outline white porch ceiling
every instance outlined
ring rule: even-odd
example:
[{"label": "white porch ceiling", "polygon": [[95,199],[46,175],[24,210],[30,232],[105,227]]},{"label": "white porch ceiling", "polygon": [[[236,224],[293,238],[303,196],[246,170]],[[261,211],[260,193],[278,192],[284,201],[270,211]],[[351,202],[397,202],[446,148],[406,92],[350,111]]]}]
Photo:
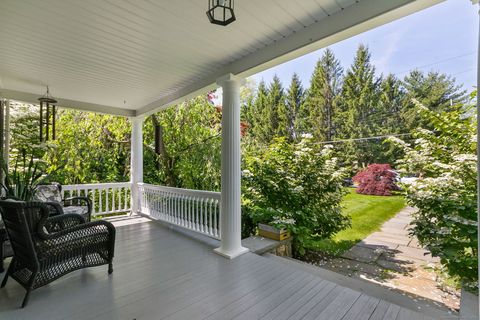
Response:
[{"label": "white porch ceiling", "polygon": [[232,73],[247,76],[380,25],[438,3],[443,0],[239,0],[235,1],[237,21],[226,27],[211,25],[205,15],[207,0],[182,0],[174,1],[144,0],[0,0],[0,96],[34,103],[48,85],[61,106],[121,115],[134,116],[148,113],[214,87],[216,78],[227,73]]}]

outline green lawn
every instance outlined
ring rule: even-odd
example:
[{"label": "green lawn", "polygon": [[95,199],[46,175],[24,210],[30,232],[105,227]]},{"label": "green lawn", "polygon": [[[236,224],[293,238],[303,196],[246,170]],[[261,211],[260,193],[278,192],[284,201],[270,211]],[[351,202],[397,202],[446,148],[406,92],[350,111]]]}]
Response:
[{"label": "green lawn", "polygon": [[346,251],[356,243],[379,229],[384,222],[391,218],[403,208],[406,204],[402,196],[374,196],[357,194],[353,188],[349,192],[344,199],[342,205],[344,207],[343,212],[351,217],[352,227],[340,232],[331,239],[311,241],[307,244],[308,249],[319,250],[332,255],[339,255]]}]

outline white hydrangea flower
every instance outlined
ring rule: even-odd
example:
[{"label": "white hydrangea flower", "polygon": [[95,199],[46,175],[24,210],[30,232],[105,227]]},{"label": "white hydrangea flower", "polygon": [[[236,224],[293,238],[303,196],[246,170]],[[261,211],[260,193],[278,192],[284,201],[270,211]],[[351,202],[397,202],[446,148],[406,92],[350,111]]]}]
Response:
[{"label": "white hydrangea flower", "polygon": [[247,169],[246,169],[242,171],[242,176],[247,177],[252,177],[253,175],[251,171]]},{"label": "white hydrangea flower", "polygon": [[295,192],[301,192],[305,189],[301,186],[298,186],[293,189]]},{"label": "white hydrangea flower", "polygon": [[301,135],[301,138],[306,139],[312,139],[313,137],[313,135],[309,133],[305,133]]}]

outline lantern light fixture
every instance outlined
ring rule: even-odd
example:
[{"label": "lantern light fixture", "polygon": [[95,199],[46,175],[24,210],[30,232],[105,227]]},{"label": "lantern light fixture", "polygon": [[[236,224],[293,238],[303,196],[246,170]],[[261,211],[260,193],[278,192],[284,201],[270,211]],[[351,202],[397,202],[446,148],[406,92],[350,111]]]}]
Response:
[{"label": "lantern light fixture", "polygon": [[236,20],[236,17],[234,11],[234,0],[208,0],[208,9],[206,13],[211,23],[219,25],[226,26]]}]

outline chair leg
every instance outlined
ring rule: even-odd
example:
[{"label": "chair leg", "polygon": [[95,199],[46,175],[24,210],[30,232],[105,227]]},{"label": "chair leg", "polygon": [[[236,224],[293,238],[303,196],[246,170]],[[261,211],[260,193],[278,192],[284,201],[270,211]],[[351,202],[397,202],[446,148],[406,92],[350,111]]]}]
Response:
[{"label": "chair leg", "polygon": [[108,274],[112,274],[113,272],[113,264],[111,261],[109,264],[108,270]]},{"label": "chair leg", "polygon": [[1,284],[0,288],[4,288],[7,282],[9,275],[9,271],[8,269],[5,275]]},{"label": "chair leg", "polygon": [[[3,273],[5,271],[4,266],[4,255],[3,251],[4,243],[3,239],[0,238],[0,273]],[[1,238],[1,234],[0,236]]]},{"label": "chair leg", "polygon": [[21,308],[23,308],[27,305],[34,282],[36,278],[37,274],[38,273],[34,272],[28,282],[28,288],[23,300]]},{"label": "chair leg", "polygon": [[10,263],[9,267],[8,267],[2,282],[0,286],[0,288],[6,287],[4,286],[6,285],[9,275],[10,274],[13,267],[13,265],[15,262],[13,258],[10,262]]},{"label": "chair leg", "polygon": [[30,296],[31,290],[32,289],[27,289],[27,291],[25,295],[22,303],[21,308],[24,308],[27,304]]}]

